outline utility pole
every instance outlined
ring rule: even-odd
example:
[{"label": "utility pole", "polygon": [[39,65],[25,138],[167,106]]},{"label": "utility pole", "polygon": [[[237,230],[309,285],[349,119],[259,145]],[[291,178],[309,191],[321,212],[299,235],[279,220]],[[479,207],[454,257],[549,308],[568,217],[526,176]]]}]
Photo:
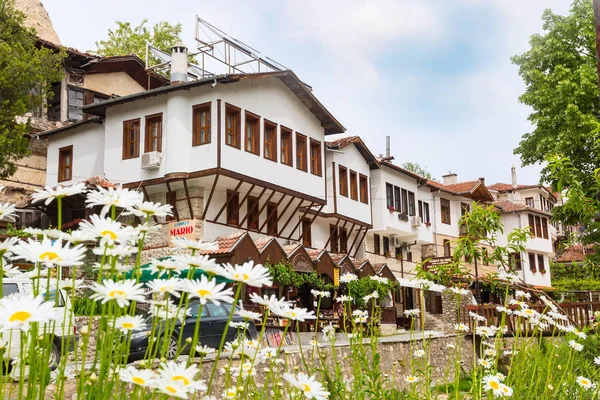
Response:
[{"label": "utility pole", "polygon": [[599,91],[600,96],[600,0],[593,0],[594,17],[595,37],[596,48],[597,66],[598,75],[599,79],[598,83]]}]

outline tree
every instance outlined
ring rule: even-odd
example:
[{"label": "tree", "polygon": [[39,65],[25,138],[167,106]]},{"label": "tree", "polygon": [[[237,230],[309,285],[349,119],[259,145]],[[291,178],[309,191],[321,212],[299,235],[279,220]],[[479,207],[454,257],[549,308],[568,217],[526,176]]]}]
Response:
[{"label": "tree", "polygon": [[57,53],[49,49],[36,47],[37,38],[34,30],[23,26],[24,14],[14,9],[7,0],[0,0],[0,178],[7,178],[16,171],[16,161],[28,154],[28,133],[30,129],[29,123],[20,117],[24,115],[30,110],[44,105],[50,91],[51,83],[62,80],[62,61],[65,53]]},{"label": "tree", "polygon": [[411,162],[405,162],[400,166],[403,168],[407,170],[423,177],[427,179],[434,180],[432,177],[431,173],[427,170],[427,167],[422,167],[420,164]]},{"label": "tree", "polygon": [[[147,20],[145,18],[140,24],[134,27],[128,22],[116,21],[117,29],[108,29],[108,39],[95,42],[97,48],[96,52],[100,55],[107,56],[126,55],[133,54],[145,60],[146,50],[146,42],[155,47],[170,54],[172,46],[178,42],[182,29],[181,22],[173,25],[167,22],[161,22],[157,23],[151,28],[146,27]],[[161,61],[151,56],[153,63],[159,63]]]}]

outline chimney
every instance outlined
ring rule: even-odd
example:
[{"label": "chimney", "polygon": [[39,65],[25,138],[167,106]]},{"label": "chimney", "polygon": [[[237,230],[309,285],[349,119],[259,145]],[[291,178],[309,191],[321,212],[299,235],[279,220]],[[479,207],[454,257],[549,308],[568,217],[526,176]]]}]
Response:
[{"label": "chimney", "polygon": [[386,158],[390,158],[390,136],[386,136]]},{"label": "chimney", "polygon": [[175,84],[186,82],[188,80],[187,67],[187,53],[188,49],[183,43],[177,42],[172,48],[171,60],[170,83]]},{"label": "chimney", "polygon": [[455,173],[450,172],[447,174],[442,176],[443,180],[443,184],[446,185],[456,184],[457,182],[457,174]]},{"label": "chimney", "polygon": [[516,169],[514,165],[511,168],[512,185],[513,189],[517,189],[518,186],[517,179]]}]

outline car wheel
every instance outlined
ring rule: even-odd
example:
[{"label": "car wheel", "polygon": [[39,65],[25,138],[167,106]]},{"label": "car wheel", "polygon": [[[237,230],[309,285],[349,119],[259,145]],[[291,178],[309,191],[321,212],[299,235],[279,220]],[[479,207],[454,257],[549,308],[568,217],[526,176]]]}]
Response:
[{"label": "car wheel", "polygon": [[60,359],[61,354],[59,346],[55,343],[53,341],[52,346],[52,347],[50,351],[48,364],[50,371],[55,370],[58,366]]},{"label": "car wheel", "polygon": [[178,346],[178,338],[173,336],[169,337],[169,341],[166,352],[165,357],[168,359],[174,359],[177,354]]}]

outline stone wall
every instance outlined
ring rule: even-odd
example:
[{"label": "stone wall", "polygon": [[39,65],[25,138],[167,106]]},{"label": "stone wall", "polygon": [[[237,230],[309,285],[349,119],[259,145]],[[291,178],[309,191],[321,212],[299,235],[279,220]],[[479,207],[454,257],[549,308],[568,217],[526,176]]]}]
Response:
[{"label": "stone wall", "polygon": [[[457,299],[455,294],[454,296],[448,292],[443,292],[442,295],[442,315],[440,316],[444,324],[450,326],[454,326],[457,322],[458,313],[457,306]],[[471,294],[471,296],[462,296],[460,302],[460,310],[462,310],[468,305],[474,304],[474,298]]]}]

